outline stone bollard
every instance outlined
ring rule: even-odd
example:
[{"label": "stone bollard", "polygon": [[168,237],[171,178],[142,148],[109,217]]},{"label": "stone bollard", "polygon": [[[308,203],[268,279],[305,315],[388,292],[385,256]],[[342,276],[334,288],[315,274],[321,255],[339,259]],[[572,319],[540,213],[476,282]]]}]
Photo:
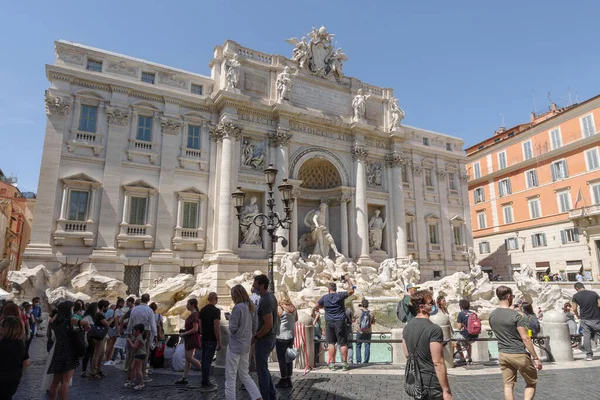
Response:
[{"label": "stone bollard", "polygon": [[[392,343],[392,365],[406,365],[406,357],[404,356],[403,345],[402,343]],[[403,338],[402,334],[403,330],[395,328],[397,329],[392,329],[391,334],[391,340],[402,340]]]},{"label": "stone bollard", "polygon": [[216,353],[216,360],[215,365],[219,367],[225,367],[226,363],[226,358],[227,348],[229,340],[229,321],[223,319],[220,323],[220,331],[221,337],[222,349]]},{"label": "stone bollard", "polygon": [[[476,341],[472,343],[472,351],[471,355],[474,362],[486,362],[490,360],[489,350],[488,346],[489,342],[485,341]],[[482,329],[481,334],[480,332],[479,338],[488,338],[487,330]]]},{"label": "stone bollard", "polygon": [[[546,342],[546,346],[550,351],[554,357],[554,362],[566,362],[573,361],[573,354],[571,346],[571,341],[569,329],[567,323],[567,319],[563,313],[555,310],[544,312],[543,320],[541,323],[541,331],[540,336],[547,336],[551,338]],[[538,354],[539,357],[545,354]]]},{"label": "stone bollard", "polygon": [[[443,332],[443,337],[444,341],[451,339],[451,327],[449,317],[443,313],[439,312],[438,313],[430,317],[431,322],[441,327]],[[454,367],[453,360],[453,349],[452,342],[450,341],[443,346],[444,354],[444,358],[447,370]]]}]

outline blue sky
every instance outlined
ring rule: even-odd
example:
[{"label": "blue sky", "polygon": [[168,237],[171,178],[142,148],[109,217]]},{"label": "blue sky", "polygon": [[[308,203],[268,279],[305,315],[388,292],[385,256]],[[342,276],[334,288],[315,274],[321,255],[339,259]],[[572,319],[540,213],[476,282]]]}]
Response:
[{"label": "blue sky", "polygon": [[393,88],[407,114],[404,123],[461,137],[470,145],[490,136],[500,126],[502,113],[508,127],[527,121],[532,110],[534,92],[538,111],[548,106],[548,92],[558,105],[565,105],[570,87],[572,101],[587,99],[600,93],[600,53],[598,49],[598,20],[600,2],[591,0],[569,2],[553,0],[503,1],[349,1],[170,1],[92,1],[5,1],[0,13],[0,168],[7,174],[18,173],[20,189],[36,191],[45,129],[43,94],[48,85],[43,65],[54,61],[53,40],[64,39],[208,75],[213,48],[229,38],[245,46],[265,52],[290,56],[292,47],[285,42],[286,38],[305,35],[313,27],[326,26],[349,57],[344,72],[372,84]]}]

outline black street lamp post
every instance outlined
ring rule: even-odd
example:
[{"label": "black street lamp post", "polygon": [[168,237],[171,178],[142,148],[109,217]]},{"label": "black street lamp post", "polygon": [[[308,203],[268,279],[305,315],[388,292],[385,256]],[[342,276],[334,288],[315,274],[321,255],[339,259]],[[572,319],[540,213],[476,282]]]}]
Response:
[{"label": "black street lamp post", "polygon": [[269,188],[268,194],[267,205],[268,213],[257,213],[249,222],[243,223],[241,219],[241,211],[244,204],[245,195],[240,186],[238,186],[236,191],[231,194],[234,201],[234,206],[237,212],[238,221],[240,226],[247,227],[253,224],[261,230],[266,230],[270,238],[270,244],[268,248],[268,275],[270,282],[269,291],[275,292],[274,272],[273,270],[275,245],[280,238],[283,246],[287,248],[288,242],[286,238],[276,234],[278,228],[290,229],[292,222],[290,215],[293,209],[294,203],[292,196],[293,185],[289,184],[285,178],[282,184],[277,188],[281,192],[284,209],[285,217],[281,217],[278,212],[274,211],[275,205],[275,201],[273,197],[273,191],[278,171],[271,163],[264,171],[267,184]]}]

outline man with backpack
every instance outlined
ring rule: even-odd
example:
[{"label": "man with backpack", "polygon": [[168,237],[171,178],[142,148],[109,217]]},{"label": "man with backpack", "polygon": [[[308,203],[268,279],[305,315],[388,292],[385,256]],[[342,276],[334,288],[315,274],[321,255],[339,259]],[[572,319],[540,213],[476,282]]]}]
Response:
[{"label": "man with backpack", "polygon": [[441,327],[431,322],[429,318],[435,304],[433,293],[425,289],[414,293],[411,297],[412,306],[417,310],[417,316],[407,323],[403,331],[403,351],[407,361],[405,372],[405,390],[408,395],[416,399],[425,400],[453,400],[448,380],[443,351],[443,332]]},{"label": "man with backpack", "polygon": [[[362,358],[362,346],[364,344],[359,341],[362,340],[370,341],[372,337],[372,326],[375,322],[375,317],[368,308],[370,303],[367,299],[363,299],[359,307],[361,312],[358,326],[356,348],[356,362],[360,365]],[[370,355],[370,343],[365,341],[364,346],[365,350],[364,357],[364,364],[369,363]]]},{"label": "man with backpack", "polygon": [[536,353],[532,340],[528,333],[529,325],[527,320],[523,315],[511,308],[514,296],[510,288],[502,285],[496,289],[496,295],[499,300],[499,307],[490,314],[489,323],[498,341],[499,361],[504,383],[504,400],[514,400],[514,388],[517,378],[518,371],[526,382],[524,394],[524,400],[532,400],[535,396],[537,381],[537,370],[542,370],[542,364]]},{"label": "man with backpack", "polygon": [[476,313],[470,311],[470,302],[465,299],[461,299],[459,302],[460,311],[457,317],[457,331],[454,336],[454,339],[461,340],[456,342],[456,348],[457,354],[461,360],[464,360],[463,350],[467,350],[467,357],[466,361],[468,365],[472,363],[471,355],[472,348],[470,340],[477,339],[479,334],[481,333],[481,321]]},{"label": "man with backpack", "polygon": [[396,309],[396,313],[398,318],[401,322],[406,323],[413,319],[417,314],[417,308],[413,305],[411,301],[411,296],[420,288],[410,283],[406,285],[407,293],[398,304]]}]

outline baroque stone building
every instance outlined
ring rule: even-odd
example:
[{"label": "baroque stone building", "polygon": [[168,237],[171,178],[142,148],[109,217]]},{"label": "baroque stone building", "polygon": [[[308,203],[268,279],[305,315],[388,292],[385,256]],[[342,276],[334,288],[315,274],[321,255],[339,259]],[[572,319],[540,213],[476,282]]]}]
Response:
[{"label": "baroque stone building", "polygon": [[334,49],[328,32],[323,28],[310,32],[308,41],[288,40],[295,46],[292,58],[262,53],[229,40],[215,48],[209,77],[65,41],[55,42],[56,62],[45,67],[50,86],[46,93],[47,124],[33,234],[24,259],[28,267],[42,263],[51,269],[73,263],[93,266],[101,273],[125,280],[134,294],[149,287],[156,278],[210,270],[220,291],[225,281],[242,272],[266,268],[267,238],[264,233],[240,229],[230,195],[239,185],[247,195],[244,219],[265,210],[267,196],[263,171],[271,162],[278,170],[278,184],[286,177],[294,186],[293,228],[279,233],[289,238],[289,249],[277,244],[276,256],[289,251],[310,252],[312,246],[307,216],[322,203],[327,203],[327,224],[340,252],[363,265],[375,265],[388,257],[405,260],[410,256],[419,261],[424,279],[439,277],[467,268],[467,254],[472,242],[463,140],[400,124],[404,115],[391,89],[373,86],[343,74],[344,53]]}]

